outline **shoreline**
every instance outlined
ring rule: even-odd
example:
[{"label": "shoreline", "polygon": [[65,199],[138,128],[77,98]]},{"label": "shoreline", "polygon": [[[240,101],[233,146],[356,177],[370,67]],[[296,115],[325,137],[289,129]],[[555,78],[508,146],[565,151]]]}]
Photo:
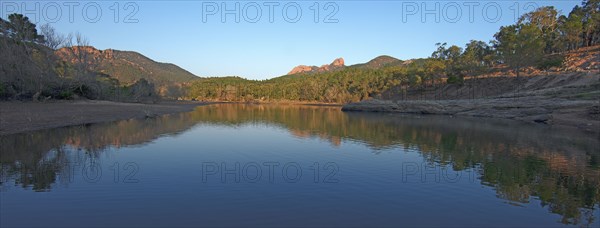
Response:
[{"label": "shoreline", "polygon": [[76,101],[53,101],[41,103],[30,102],[4,101],[0,102],[0,136],[54,128],[118,121],[123,120],[149,118],[169,114],[193,111],[197,107],[214,103],[212,102],[163,101],[155,104],[127,103],[98,100],[80,100]]},{"label": "shoreline", "polygon": [[[535,75],[518,78],[505,76],[465,80],[462,85],[450,84],[442,85],[432,91],[421,95],[418,89],[407,95],[397,91],[389,93],[386,99],[372,99],[344,105],[342,111],[386,112],[414,114],[428,114],[508,119],[526,122],[556,126],[565,126],[600,135],[600,80],[600,75],[596,72],[572,72],[555,75]],[[474,98],[475,90],[470,88],[477,88],[478,98]]]},{"label": "shoreline", "polygon": [[196,107],[213,104],[242,104],[265,105],[301,105],[331,107],[342,107],[342,104],[303,102],[225,102],[221,101],[217,102],[205,101],[164,101],[154,104],[116,102],[101,100],[78,100],[74,101],[60,100],[53,100],[45,102],[13,101],[0,101],[0,136],[23,133],[40,130],[64,127],[90,124],[111,122],[123,120],[149,118],[163,115],[193,111]]},{"label": "shoreline", "polygon": [[121,120],[151,118],[163,115],[193,111],[198,106],[221,103],[267,105],[302,105],[332,107],[340,107],[343,112],[381,112],[424,115],[464,116],[484,119],[489,118],[509,119],[540,124],[569,127],[596,134],[600,133],[600,109],[598,101],[590,100],[574,100],[536,96],[530,97],[508,98],[437,100],[386,100],[372,99],[354,103],[342,104],[301,102],[219,102],[197,101],[165,101],[154,104],[128,103],[94,100],[63,101],[59,100],[40,103],[32,102],[4,101],[0,102],[0,136],[46,129],[117,121]]},{"label": "shoreline", "polygon": [[360,102],[347,104],[342,107],[342,111],[349,112],[380,112],[425,115],[433,115],[464,116],[484,119],[488,118],[509,119],[519,121],[548,125],[576,128],[583,131],[595,134],[600,133],[600,110],[598,101],[588,100],[576,100],[523,97],[519,99],[507,98],[464,100],[424,100],[402,101],[383,100],[373,99]]}]

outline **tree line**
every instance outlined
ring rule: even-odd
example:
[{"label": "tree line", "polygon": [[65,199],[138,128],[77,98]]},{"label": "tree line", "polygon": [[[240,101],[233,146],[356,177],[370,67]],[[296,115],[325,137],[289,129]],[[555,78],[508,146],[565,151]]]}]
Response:
[{"label": "tree line", "polygon": [[212,78],[200,79],[192,83],[188,86],[187,90],[192,98],[204,100],[237,101],[252,101],[257,100],[272,101],[276,100],[281,101],[311,101],[320,102],[339,103],[363,100],[379,92],[391,87],[394,81],[391,77],[391,73],[384,69],[380,70],[373,70],[354,68],[347,68],[339,71],[311,74],[292,75],[266,80],[248,80],[238,77]]},{"label": "tree line", "polygon": [[462,83],[468,76],[473,77],[501,69],[510,69],[518,76],[524,68],[534,67],[540,70],[547,70],[561,67],[564,61],[563,54],[576,49],[600,44],[600,0],[584,0],[581,6],[575,6],[570,13],[563,15],[552,6],[542,7],[521,16],[515,24],[501,27],[492,40],[488,42],[473,40],[462,47],[445,43],[436,43],[436,49],[429,58],[412,60],[401,64],[386,66],[377,69],[354,67],[348,67],[333,72],[305,73],[284,76],[268,80],[248,80],[238,77],[210,78],[200,79],[191,83],[187,89],[189,98],[203,100],[236,101],[275,100],[343,103],[359,101],[376,96],[393,87],[405,92],[409,90],[419,90],[436,87],[443,83]]}]

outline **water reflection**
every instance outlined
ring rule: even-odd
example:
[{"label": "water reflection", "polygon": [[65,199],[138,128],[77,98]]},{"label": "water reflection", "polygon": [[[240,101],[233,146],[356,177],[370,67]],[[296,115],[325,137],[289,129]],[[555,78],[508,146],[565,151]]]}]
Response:
[{"label": "water reflection", "polygon": [[[74,164],[93,163],[103,151],[112,148],[119,148],[125,146],[142,145],[164,135],[170,135],[179,133],[191,127],[195,120],[188,114],[177,114],[148,119],[137,120],[139,119],[121,121],[113,123],[106,123],[37,131],[28,133],[0,136],[0,160],[1,168],[0,184],[5,185],[13,181],[15,185],[19,185],[25,188],[31,187],[35,191],[47,191],[57,179],[57,175],[62,177],[62,183],[66,185],[71,177]],[[80,153],[76,151],[83,151],[83,157]]]},{"label": "water reflection", "polygon": [[600,202],[600,143],[597,135],[588,135],[582,132],[552,129],[546,126],[530,125],[498,120],[478,120],[433,116],[403,116],[387,114],[359,113],[343,113],[336,107],[269,105],[224,105],[201,106],[193,112],[140,120],[129,120],[112,123],[63,128],[0,137],[0,162],[2,166],[0,180],[3,187],[15,185],[35,191],[50,191],[55,184],[68,185],[73,164],[94,162],[104,151],[122,147],[141,146],[163,136],[181,134],[199,124],[236,127],[251,124],[264,124],[281,128],[298,138],[318,138],[329,141],[334,148],[346,143],[358,143],[370,147],[374,157],[389,148],[415,149],[427,162],[451,166],[454,171],[477,170],[480,184],[494,188],[497,196],[517,206],[527,204],[533,199],[539,200],[550,212],[561,215],[563,224],[588,225],[594,223],[596,218],[594,209]]}]

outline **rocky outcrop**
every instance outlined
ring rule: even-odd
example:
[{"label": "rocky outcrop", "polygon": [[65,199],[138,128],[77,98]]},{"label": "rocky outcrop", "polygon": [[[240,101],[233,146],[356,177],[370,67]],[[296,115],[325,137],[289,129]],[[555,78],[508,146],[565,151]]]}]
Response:
[{"label": "rocky outcrop", "polygon": [[87,61],[99,61],[112,60],[114,57],[114,50],[110,49],[104,50],[99,50],[91,46],[76,46],[72,47],[67,47],[59,49],[55,52],[61,59],[66,60],[73,63],[79,60],[77,59],[84,58],[89,60]]},{"label": "rocky outcrop", "polygon": [[338,58],[334,60],[329,66],[336,67],[341,67],[345,66],[345,63],[343,58]]},{"label": "rocky outcrop", "polygon": [[301,73],[306,73],[323,72],[335,70],[340,69],[345,67],[345,63],[343,58],[337,58],[331,64],[327,64],[320,66],[322,67],[312,66],[300,65],[292,69],[288,74],[289,75]]},{"label": "rocky outcrop", "polygon": [[319,68],[315,66],[313,66],[299,65],[292,69],[288,74],[288,75],[300,73],[310,72],[317,71]]},{"label": "rocky outcrop", "polygon": [[345,67],[345,63],[343,58],[337,58],[330,64],[323,65],[317,69],[321,72],[325,71],[329,71],[342,68]]}]

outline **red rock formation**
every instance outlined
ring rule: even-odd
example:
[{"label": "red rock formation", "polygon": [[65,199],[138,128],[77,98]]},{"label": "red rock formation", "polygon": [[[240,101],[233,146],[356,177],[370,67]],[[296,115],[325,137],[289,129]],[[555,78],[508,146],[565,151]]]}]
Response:
[{"label": "red rock formation", "polygon": [[288,74],[288,75],[300,73],[306,72],[310,72],[314,71],[318,69],[318,67],[314,66],[299,65],[299,66],[294,67]]},{"label": "red rock formation", "polygon": [[338,58],[334,60],[330,65],[331,66],[345,66],[345,63],[343,58]]},{"label": "red rock formation", "polygon": [[342,68],[345,67],[345,63],[343,58],[337,58],[331,64],[327,64],[320,66],[322,67],[312,66],[300,65],[292,69],[288,74],[288,75],[300,73],[305,73],[322,72],[329,71]]},{"label": "red rock formation", "polygon": [[95,49],[94,47],[88,46],[76,46],[72,47],[67,47],[59,49],[55,53],[64,60],[72,63],[76,62],[78,58],[84,58],[88,61],[98,61],[109,60],[113,59],[114,55],[114,51],[112,49],[102,50]]}]

